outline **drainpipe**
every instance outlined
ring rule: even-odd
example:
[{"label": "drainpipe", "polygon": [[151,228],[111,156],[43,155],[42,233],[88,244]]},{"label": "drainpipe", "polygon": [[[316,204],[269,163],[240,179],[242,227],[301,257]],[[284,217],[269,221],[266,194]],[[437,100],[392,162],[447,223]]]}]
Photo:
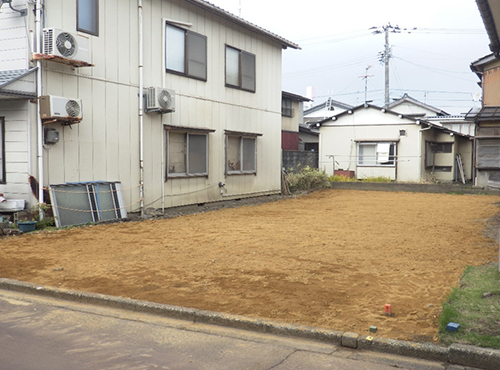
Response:
[{"label": "drainpipe", "polygon": [[144,92],[143,69],[143,55],[144,51],[143,38],[143,4],[142,0],[138,0],[138,13],[139,53],[139,112],[140,144],[140,212],[142,217],[144,214],[144,101],[143,96]]},{"label": "drainpipe", "polygon": [[[43,190],[44,178],[44,169],[43,146],[43,129],[40,112],[40,97],[42,94],[42,61],[38,59],[36,62],[37,69],[36,73],[37,79],[36,87],[37,91],[36,119],[37,123],[37,148],[38,170],[38,178],[39,186],[38,190],[39,196],[39,215],[41,221],[44,215],[43,212],[44,194]],[[42,53],[41,43],[42,31],[41,20],[42,22],[42,0],[36,0],[35,5],[35,53]]]}]

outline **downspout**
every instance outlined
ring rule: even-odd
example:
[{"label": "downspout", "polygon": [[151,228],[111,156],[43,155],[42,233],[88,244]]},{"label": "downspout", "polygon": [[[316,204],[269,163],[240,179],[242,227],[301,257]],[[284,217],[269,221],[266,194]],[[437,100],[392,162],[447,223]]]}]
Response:
[{"label": "downspout", "polygon": [[138,10],[139,56],[139,100],[139,113],[140,145],[140,159],[140,213],[142,217],[144,214],[144,97],[143,99],[144,92],[143,57],[144,50],[143,29],[143,4],[142,0],[138,0]]},{"label": "downspout", "polygon": [[[42,86],[42,62],[39,58],[36,62],[37,69],[36,73],[37,79],[36,87],[37,97],[36,115],[37,127],[37,149],[38,171],[38,196],[39,194],[38,201],[39,217],[41,221],[44,215],[43,212],[44,194],[43,190],[44,178],[44,169],[43,146],[43,129],[40,112],[40,97],[43,93]],[[35,53],[42,53],[41,43],[42,29],[41,22],[42,0],[36,0],[35,5]]]}]

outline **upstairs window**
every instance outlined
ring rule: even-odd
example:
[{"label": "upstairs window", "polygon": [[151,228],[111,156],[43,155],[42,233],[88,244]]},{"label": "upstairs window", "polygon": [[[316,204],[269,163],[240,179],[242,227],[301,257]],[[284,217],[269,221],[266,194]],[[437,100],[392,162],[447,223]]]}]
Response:
[{"label": "upstairs window", "polygon": [[77,30],[86,33],[96,36],[98,36],[99,30],[98,24],[99,24],[98,17],[99,19],[99,0],[77,0]]},{"label": "upstairs window", "polygon": [[166,26],[165,48],[166,52],[165,61],[166,71],[205,81],[207,80],[207,37],[188,30],[177,27],[167,23]]},{"label": "upstairs window", "polygon": [[225,78],[226,86],[240,89],[252,92],[255,92],[256,88],[256,66],[255,55],[226,45],[226,61]]},{"label": "upstairs window", "polygon": [[282,116],[287,117],[293,117],[292,103],[292,99],[283,97],[282,100]]}]

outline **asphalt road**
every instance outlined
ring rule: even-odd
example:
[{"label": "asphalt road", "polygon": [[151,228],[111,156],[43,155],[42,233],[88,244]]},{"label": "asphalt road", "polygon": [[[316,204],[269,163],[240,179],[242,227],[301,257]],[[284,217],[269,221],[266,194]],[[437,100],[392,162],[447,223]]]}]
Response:
[{"label": "asphalt road", "polygon": [[177,320],[151,315],[70,302],[4,290],[0,290],[0,370],[126,369],[131,370],[153,369],[232,370],[290,370],[294,369],[391,370],[397,369],[420,370],[433,370],[437,369],[462,370],[466,367],[356,350],[310,341],[287,338]]}]

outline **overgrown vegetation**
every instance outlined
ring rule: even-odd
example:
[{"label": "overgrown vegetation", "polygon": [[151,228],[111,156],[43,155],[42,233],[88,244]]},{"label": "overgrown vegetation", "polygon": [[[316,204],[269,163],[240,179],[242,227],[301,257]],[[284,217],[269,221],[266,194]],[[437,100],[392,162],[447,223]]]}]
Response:
[{"label": "overgrown vegetation", "polygon": [[316,190],[329,188],[330,184],[328,176],[325,172],[318,169],[307,166],[298,169],[296,172],[291,172],[287,174],[286,179],[287,184],[290,192]]},{"label": "overgrown vegetation", "polygon": [[[493,348],[500,348],[500,274],[498,270],[498,264],[491,264],[486,266],[472,267],[467,267],[460,281],[459,287],[454,289],[442,307],[442,312],[440,320],[440,340],[447,345],[454,343],[464,343]],[[457,332],[446,331],[446,325],[451,322],[461,324]]]},{"label": "overgrown vegetation", "polygon": [[354,177],[348,177],[341,175],[332,175],[328,178],[330,182],[361,182],[382,183],[390,183],[392,180],[388,177],[381,176],[375,177],[366,177],[362,179],[359,180]]}]

